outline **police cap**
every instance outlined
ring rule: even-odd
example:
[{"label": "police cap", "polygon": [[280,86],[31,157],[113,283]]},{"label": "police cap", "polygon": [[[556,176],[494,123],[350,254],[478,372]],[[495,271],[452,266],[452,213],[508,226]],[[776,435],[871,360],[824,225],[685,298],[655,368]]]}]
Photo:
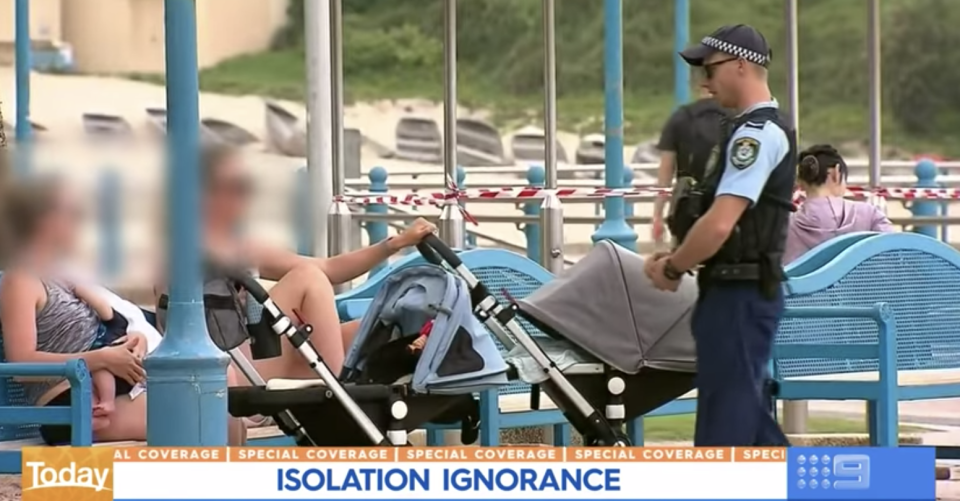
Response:
[{"label": "police cap", "polygon": [[697,44],[690,47],[679,53],[684,60],[691,66],[703,66],[705,59],[715,52],[720,52],[735,56],[757,65],[765,67],[769,64],[772,58],[772,52],[763,35],[758,30],[748,25],[740,24],[731,26],[725,26],[718,29],[710,35],[704,38]]}]

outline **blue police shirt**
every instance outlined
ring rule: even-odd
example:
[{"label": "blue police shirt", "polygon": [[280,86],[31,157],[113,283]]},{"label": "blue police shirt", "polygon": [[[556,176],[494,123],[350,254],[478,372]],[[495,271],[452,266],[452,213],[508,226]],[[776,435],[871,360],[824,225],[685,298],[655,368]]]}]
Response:
[{"label": "blue police shirt", "polygon": [[[756,203],[773,170],[780,164],[789,151],[790,146],[786,133],[774,123],[768,121],[763,123],[747,122],[734,131],[725,153],[725,167],[715,196],[732,195],[748,199],[752,205]],[[776,101],[760,102],[743,111],[741,115],[766,107],[779,107]]]}]

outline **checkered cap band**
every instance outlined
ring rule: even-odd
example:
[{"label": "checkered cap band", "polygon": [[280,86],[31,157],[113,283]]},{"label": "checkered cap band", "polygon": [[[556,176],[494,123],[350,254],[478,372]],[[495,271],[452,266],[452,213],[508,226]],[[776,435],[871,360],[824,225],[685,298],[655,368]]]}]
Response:
[{"label": "checkered cap band", "polygon": [[763,66],[768,64],[770,59],[768,55],[759,53],[755,51],[712,37],[709,36],[702,39],[701,43],[718,51],[736,56],[752,63]]}]

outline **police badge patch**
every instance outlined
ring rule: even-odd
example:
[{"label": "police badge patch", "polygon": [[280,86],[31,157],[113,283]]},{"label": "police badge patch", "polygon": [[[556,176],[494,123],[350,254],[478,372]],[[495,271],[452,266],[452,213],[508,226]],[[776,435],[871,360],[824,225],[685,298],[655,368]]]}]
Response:
[{"label": "police badge patch", "polygon": [[746,137],[735,140],[731,152],[731,164],[735,167],[742,170],[752,165],[755,161],[758,155],[760,144],[758,140],[750,137]]}]

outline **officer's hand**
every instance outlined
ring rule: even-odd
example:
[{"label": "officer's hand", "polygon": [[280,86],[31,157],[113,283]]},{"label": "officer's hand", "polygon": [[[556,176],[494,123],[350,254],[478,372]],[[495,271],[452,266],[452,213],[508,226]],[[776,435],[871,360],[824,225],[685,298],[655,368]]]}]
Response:
[{"label": "officer's hand", "polygon": [[[668,252],[656,252],[646,258],[644,266],[644,270],[647,277],[652,280],[655,274],[654,272],[654,268],[658,262],[663,260],[671,254]],[[664,263],[660,263],[661,270]]]},{"label": "officer's hand", "polygon": [[[647,274],[653,283],[654,286],[659,290],[675,292],[678,290],[680,284],[680,280],[669,280],[664,274],[664,268],[666,264],[668,255],[666,254],[653,262]],[[645,262],[645,269],[647,268]]]}]

